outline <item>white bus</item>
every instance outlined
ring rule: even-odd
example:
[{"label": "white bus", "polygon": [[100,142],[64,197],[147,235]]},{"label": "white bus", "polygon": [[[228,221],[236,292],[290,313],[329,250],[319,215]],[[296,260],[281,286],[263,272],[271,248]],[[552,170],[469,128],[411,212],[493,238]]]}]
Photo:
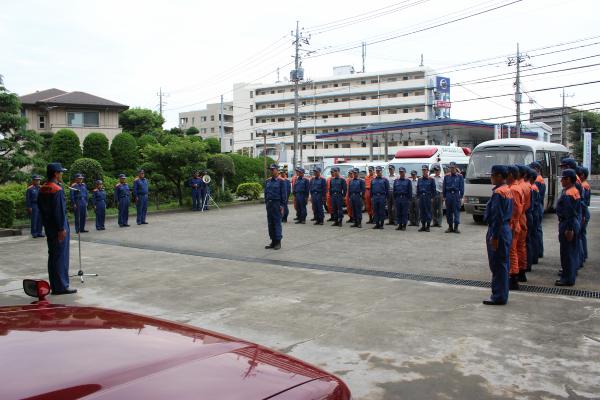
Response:
[{"label": "white bus", "polygon": [[560,182],[560,160],[569,154],[568,149],[563,145],[529,139],[514,138],[516,139],[500,139],[488,141],[480,144],[473,150],[466,173],[464,203],[465,211],[473,216],[474,222],[482,222],[486,205],[491,196],[492,185],[490,181],[491,169],[492,165],[508,165],[521,164],[528,165],[536,159],[542,166],[541,172],[546,184],[546,190],[544,202],[544,210],[552,210],[560,194],[561,189]]}]

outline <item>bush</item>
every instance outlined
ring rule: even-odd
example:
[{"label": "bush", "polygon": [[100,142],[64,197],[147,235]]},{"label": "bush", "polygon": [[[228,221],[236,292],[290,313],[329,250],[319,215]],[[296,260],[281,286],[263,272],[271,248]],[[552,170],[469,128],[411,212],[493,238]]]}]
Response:
[{"label": "bush", "polygon": [[97,132],[93,132],[86,136],[83,142],[83,157],[97,160],[101,165],[104,171],[111,171],[113,167],[112,157],[109,148],[109,140],[103,133]]},{"label": "bush", "polygon": [[101,165],[97,160],[90,158],[81,158],[73,163],[70,171],[69,172],[72,180],[76,173],[81,173],[84,175],[86,185],[90,191],[95,187],[95,181],[99,179],[103,180],[104,175],[104,171]]},{"label": "bush", "polygon": [[79,139],[77,135],[73,130],[67,129],[61,129],[54,134],[50,147],[50,158],[51,162],[60,162],[65,168],[70,169],[73,162],[82,157],[82,152]]},{"label": "bush", "polygon": [[213,196],[215,201],[220,202],[232,202],[233,200],[233,196],[232,192],[228,189],[227,189],[223,192],[219,191],[215,196]]},{"label": "bush", "polygon": [[203,142],[207,144],[207,149],[208,153],[215,154],[221,153],[221,147],[219,139],[215,137],[209,137],[211,138],[204,139]]},{"label": "bush", "polygon": [[[9,183],[0,186],[0,197],[6,198],[10,199],[13,203],[14,211],[13,209],[14,215],[17,219],[24,219],[28,217],[25,205],[25,194],[28,184],[26,183]],[[2,211],[0,209],[0,214]]]},{"label": "bush", "polygon": [[259,183],[251,182],[243,183],[237,186],[236,195],[239,197],[243,197],[247,200],[255,200],[259,198],[263,189]]},{"label": "bush", "polygon": [[162,126],[165,121],[163,117],[158,113],[149,109],[135,108],[131,108],[124,111],[119,114],[119,124],[123,129],[123,131],[131,134],[136,137],[140,137],[144,135],[157,134],[162,131]]},{"label": "bush", "polygon": [[[249,157],[233,153],[228,156],[233,160],[235,167],[235,174],[227,178],[227,186],[237,188],[241,183],[254,182],[264,185],[264,176],[265,172],[264,167],[264,158],[257,158]],[[267,166],[274,162],[271,158],[267,157]]]},{"label": "bush", "polygon": [[115,172],[120,173],[133,174],[136,170],[139,155],[137,143],[134,137],[130,134],[124,132],[114,136],[110,149],[112,155]]},{"label": "bush", "polygon": [[189,128],[185,131],[185,133],[186,135],[191,136],[199,134],[199,129],[193,126]]},{"label": "bush", "polygon": [[137,144],[140,151],[146,146],[150,144],[158,144],[158,141],[155,136],[149,135],[143,135],[137,139]]},{"label": "bush", "polygon": [[10,198],[5,196],[0,196],[0,228],[12,228],[14,223],[15,217],[15,205],[14,201]]}]

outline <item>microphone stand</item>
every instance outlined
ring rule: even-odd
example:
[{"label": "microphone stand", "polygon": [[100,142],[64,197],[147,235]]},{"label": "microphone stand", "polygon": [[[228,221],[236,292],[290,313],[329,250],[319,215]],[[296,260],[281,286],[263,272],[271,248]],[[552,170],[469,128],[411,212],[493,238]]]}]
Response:
[{"label": "microphone stand", "polygon": [[[77,233],[78,245],[78,253],[79,269],[77,273],[78,274],[70,275],[70,277],[79,277],[81,282],[85,284],[84,277],[88,276],[91,277],[96,277],[99,275],[95,273],[84,273],[82,268],[81,245],[81,233],[79,229],[76,229]],[[70,190],[75,192],[75,204],[78,205],[78,201],[80,198],[81,194],[79,190],[74,188],[70,188]],[[74,216],[77,211],[77,209],[74,209]]]}]

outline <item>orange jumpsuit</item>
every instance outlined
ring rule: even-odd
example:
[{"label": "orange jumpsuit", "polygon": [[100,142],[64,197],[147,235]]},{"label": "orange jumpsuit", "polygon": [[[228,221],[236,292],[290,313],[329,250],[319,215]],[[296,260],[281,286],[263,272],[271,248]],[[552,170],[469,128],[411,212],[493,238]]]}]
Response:
[{"label": "orange jumpsuit", "polygon": [[527,268],[527,249],[526,244],[528,228],[527,225],[527,220],[526,211],[530,208],[531,204],[531,184],[527,181],[522,179],[518,181],[523,195],[523,207],[520,219],[521,229],[517,246],[519,266],[519,271],[525,271]]},{"label": "orange jumpsuit", "polygon": [[377,176],[374,174],[370,174],[365,177],[365,190],[364,199],[365,207],[370,219],[372,219],[373,215],[373,211],[371,201],[371,181]]},{"label": "orange jumpsuit", "polygon": [[513,204],[512,215],[509,223],[512,233],[512,239],[509,253],[510,265],[510,275],[518,275],[519,271],[518,243],[518,239],[520,235],[521,228],[520,219],[523,212],[523,194],[517,180],[508,186],[512,194],[513,200]]},{"label": "orange jumpsuit", "polygon": [[333,177],[329,177],[326,181],[326,192],[327,190],[326,197],[326,201],[327,209],[331,217],[333,218],[332,209],[332,204],[330,194],[330,182],[332,178]]},{"label": "orange jumpsuit", "polygon": [[[291,179],[291,190],[293,194],[294,192],[294,188],[295,182],[297,178],[297,175],[294,175]],[[295,201],[293,201],[294,208],[295,210],[297,209]]]},{"label": "orange jumpsuit", "polygon": [[[352,217],[352,207],[350,203],[350,195],[348,189],[346,192],[345,200],[345,204],[347,212],[348,215],[351,220]],[[347,177],[346,180],[346,187],[349,188],[349,185],[352,179],[351,177]]]}]

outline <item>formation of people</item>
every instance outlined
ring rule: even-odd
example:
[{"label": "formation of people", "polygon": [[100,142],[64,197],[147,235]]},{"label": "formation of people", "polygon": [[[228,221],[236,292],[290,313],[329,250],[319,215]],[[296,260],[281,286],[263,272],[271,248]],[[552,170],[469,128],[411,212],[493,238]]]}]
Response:
[{"label": "formation of people", "polygon": [[325,225],[325,206],[330,215],[328,222],[333,222],[332,226],[342,227],[344,223],[344,206],[349,217],[346,223],[351,223],[353,228],[362,228],[363,209],[368,215],[367,224],[374,224],[373,229],[383,229],[387,218],[387,225],[396,225],[396,230],[403,231],[409,226],[420,226],[418,232],[430,232],[431,226],[441,227],[442,211],[445,202],[448,227],[446,233],[459,233],[461,203],[464,192],[464,179],[453,161],[449,166],[449,172],[442,177],[440,165],[433,166],[434,176],[429,175],[429,165],[422,165],[422,176],[417,179],[417,172],[413,170],[409,179],[404,168],[400,167],[397,176],[393,165],[389,166],[389,177],[383,177],[383,167],[368,167],[368,174],[364,179],[360,177],[358,169],[350,169],[347,177],[340,176],[340,169],[335,166],[331,168],[332,176],[326,179],[322,176],[320,167],[314,168],[312,177],[305,177],[306,172],[302,167],[295,168],[295,174],[290,180],[286,171],[275,164],[270,165],[271,177],[265,183],[265,201],[267,205],[268,229],[271,242],[266,248],[280,249],[281,245],[282,230],[281,223],[286,223],[289,215],[288,200],[291,194],[296,213],[295,224],[306,224],[309,201],[312,209],[314,225]]},{"label": "formation of people", "polygon": [[[486,207],[484,219],[488,226],[486,241],[489,264],[492,275],[492,297],[482,303],[489,305],[503,305],[507,303],[510,290],[519,290],[519,282],[527,282],[527,275],[544,255],[542,224],[546,186],[542,176],[540,163],[532,162],[529,166],[521,165],[496,165],[491,168],[492,195]],[[560,278],[554,282],[556,286],[574,286],[578,269],[582,269],[587,258],[587,227],[590,217],[589,208],[591,196],[591,189],[587,179],[589,172],[586,168],[577,165],[573,158],[564,158],[560,165],[562,170],[561,183],[563,189],[556,205],[561,268],[558,273]]]}]

